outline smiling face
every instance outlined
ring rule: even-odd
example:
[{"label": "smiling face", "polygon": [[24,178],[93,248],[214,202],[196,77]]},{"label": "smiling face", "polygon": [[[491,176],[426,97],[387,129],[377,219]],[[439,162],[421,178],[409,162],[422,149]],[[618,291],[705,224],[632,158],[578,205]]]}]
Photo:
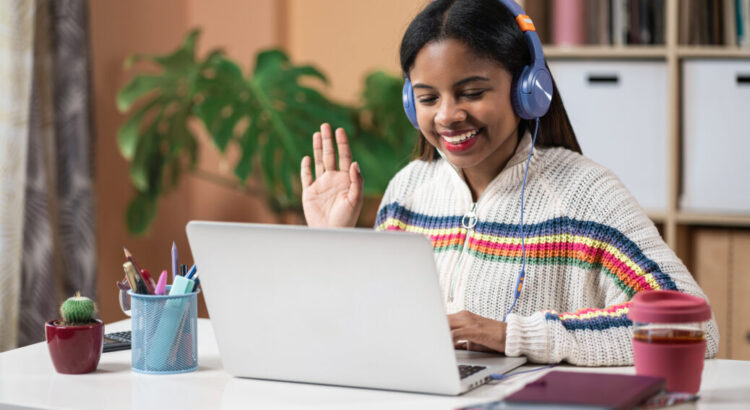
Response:
[{"label": "smiling face", "polygon": [[465,44],[457,40],[446,39],[428,43],[417,54],[413,67],[409,74],[414,90],[417,118],[422,133],[429,143],[441,151],[454,166],[461,168],[472,186],[479,185],[480,190],[501,171],[515,150],[518,140],[517,130],[520,119],[512,109],[510,95],[512,76],[503,66],[493,60],[476,56]]}]

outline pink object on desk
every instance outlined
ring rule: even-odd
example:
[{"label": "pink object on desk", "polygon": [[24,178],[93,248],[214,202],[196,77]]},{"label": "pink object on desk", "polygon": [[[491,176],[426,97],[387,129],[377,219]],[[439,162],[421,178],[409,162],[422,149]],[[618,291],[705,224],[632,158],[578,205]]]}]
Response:
[{"label": "pink object on desk", "polygon": [[664,385],[664,379],[656,377],[586,372],[574,372],[552,371],[537,380],[528,384],[521,390],[505,398],[505,402],[532,405],[565,405],[577,407],[594,406],[599,408],[604,407],[614,409],[630,409],[639,404],[660,391]]},{"label": "pink object on desk", "polygon": [[704,299],[673,290],[662,290],[658,291],[643,291],[636,294],[632,300],[628,316],[634,323],[634,334],[633,345],[634,361],[637,374],[665,377],[667,391],[674,392],[698,393],[700,386],[706,348],[705,332],[706,322],[711,319],[711,308]]}]

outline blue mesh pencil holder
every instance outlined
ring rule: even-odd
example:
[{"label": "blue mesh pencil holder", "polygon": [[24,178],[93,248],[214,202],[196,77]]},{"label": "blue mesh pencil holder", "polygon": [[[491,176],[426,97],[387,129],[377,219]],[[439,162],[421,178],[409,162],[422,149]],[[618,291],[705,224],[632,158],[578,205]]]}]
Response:
[{"label": "blue mesh pencil holder", "polygon": [[150,295],[134,293],[128,290],[131,300],[131,312],[132,332],[131,339],[132,361],[132,369],[137,372],[152,374],[169,374],[190,372],[197,369],[197,295],[200,290],[191,293],[179,295]]}]

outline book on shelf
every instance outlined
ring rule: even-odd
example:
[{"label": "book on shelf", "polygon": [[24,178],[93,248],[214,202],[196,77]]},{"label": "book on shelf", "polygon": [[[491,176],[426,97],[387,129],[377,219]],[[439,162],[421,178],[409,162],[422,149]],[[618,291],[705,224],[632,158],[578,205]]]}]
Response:
[{"label": "book on shelf", "polygon": [[679,43],[683,45],[712,46],[741,46],[746,47],[750,46],[750,39],[747,34],[750,27],[750,0],[681,0],[679,4]]},{"label": "book on shelf", "polygon": [[666,17],[664,0],[526,0],[524,3],[528,14],[534,21],[541,39],[545,43],[556,45],[628,45],[641,44],[646,45],[665,44],[665,25]]},{"label": "book on shelf", "polygon": [[[666,0],[525,0],[526,11],[533,20],[543,43],[562,46],[577,45],[612,45],[616,46],[639,45],[662,45],[666,43]],[[750,0],[678,0],[677,5],[677,40],[680,45],[705,45],[750,47]]]}]

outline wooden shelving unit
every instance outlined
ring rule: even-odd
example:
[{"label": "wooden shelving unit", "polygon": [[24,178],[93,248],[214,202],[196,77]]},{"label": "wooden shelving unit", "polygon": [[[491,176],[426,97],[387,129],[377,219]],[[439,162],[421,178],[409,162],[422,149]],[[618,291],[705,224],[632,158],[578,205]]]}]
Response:
[{"label": "wooden shelving unit", "polygon": [[663,212],[647,214],[659,227],[667,243],[686,264],[701,285],[711,301],[720,330],[722,340],[718,357],[750,360],[750,321],[743,314],[748,305],[747,298],[739,297],[750,291],[750,266],[747,262],[750,257],[750,210],[747,214],[699,213],[680,209],[679,202],[682,177],[682,63],[688,59],[750,59],[750,48],[741,48],[734,46],[698,46],[678,44],[679,25],[688,23],[678,21],[680,0],[665,0],[665,44],[656,46],[611,46],[589,45],[569,47],[545,45],[545,56],[550,60],[660,60],[666,62],[668,83],[668,177],[668,194],[667,209]]},{"label": "wooden shelving unit", "polygon": [[544,51],[547,58],[551,60],[560,59],[632,60],[645,59],[666,61],[669,81],[668,90],[669,94],[668,121],[669,136],[668,181],[669,193],[667,210],[662,213],[650,213],[649,217],[656,223],[662,225],[666,242],[679,253],[686,248],[681,242],[685,226],[715,226],[750,227],[750,215],[698,214],[679,210],[679,189],[681,181],[681,99],[681,68],[682,60],[691,58],[712,59],[739,58],[750,59],[750,48],[718,46],[692,46],[678,44],[679,16],[679,0],[666,0],[665,44],[652,46],[605,46],[597,45],[565,46],[545,45]]}]

